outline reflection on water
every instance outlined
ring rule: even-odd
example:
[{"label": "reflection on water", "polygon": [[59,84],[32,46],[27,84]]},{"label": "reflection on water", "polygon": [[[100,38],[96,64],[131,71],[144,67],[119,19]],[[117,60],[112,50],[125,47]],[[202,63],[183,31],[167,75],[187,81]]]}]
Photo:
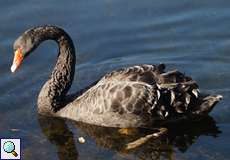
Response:
[{"label": "reflection on water", "polygon": [[68,158],[70,160],[76,160],[78,156],[78,154],[77,150],[75,146],[74,137],[73,139],[73,134],[68,128],[64,120],[62,119],[48,117],[40,116],[38,118],[42,131],[47,138],[52,144],[56,146],[57,150],[57,153],[60,160],[63,160]]},{"label": "reflection on water", "polygon": [[[120,129],[96,126],[77,122],[73,122],[77,130],[81,130],[86,135],[92,138],[95,142],[97,146],[103,148],[111,150],[118,152],[122,154],[133,154],[140,159],[172,159],[174,155],[175,148],[181,152],[186,152],[191,145],[195,143],[198,138],[203,135],[217,137],[221,132],[216,125],[216,122],[212,118],[208,116],[199,121],[176,124],[164,126],[168,128],[168,133],[156,139],[151,139],[146,143],[131,150],[126,150],[126,145],[146,135],[156,132],[155,130],[151,129],[131,129],[131,134],[121,134]],[[43,133],[52,144],[56,146],[57,153],[60,160],[65,160],[68,156],[68,160],[75,160],[82,155],[78,155],[78,150],[75,143],[77,142],[77,140],[66,124],[65,120],[63,119],[42,116],[40,115],[38,119],[41,128]]]}]

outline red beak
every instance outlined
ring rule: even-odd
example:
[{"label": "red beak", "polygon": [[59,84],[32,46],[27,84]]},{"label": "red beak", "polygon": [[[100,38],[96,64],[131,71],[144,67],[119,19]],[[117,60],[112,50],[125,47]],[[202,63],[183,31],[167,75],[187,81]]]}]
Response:
[{"label": "red beak", "polygon": [[13,63],[11,67],[11,72],[13,72],[14,73],[21,64],[23,60],[23,57],[21,49],[20,48],[16,50],[15,53]]}]

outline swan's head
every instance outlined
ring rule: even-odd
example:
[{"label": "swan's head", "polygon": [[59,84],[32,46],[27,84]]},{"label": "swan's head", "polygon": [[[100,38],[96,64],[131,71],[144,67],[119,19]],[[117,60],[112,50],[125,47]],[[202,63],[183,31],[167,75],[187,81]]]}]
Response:
[{"label": "swan's head", "polygon": [[30,36],[32,35],[28,32],[26,32],[23,34],[15,40],[13,47],[14,51],[14,58],[13,63],[11,67],[11,72],[15,72],[21,64],[24,58],[28,56],[35,48],[36,46],[34,42],[33,36]]}]

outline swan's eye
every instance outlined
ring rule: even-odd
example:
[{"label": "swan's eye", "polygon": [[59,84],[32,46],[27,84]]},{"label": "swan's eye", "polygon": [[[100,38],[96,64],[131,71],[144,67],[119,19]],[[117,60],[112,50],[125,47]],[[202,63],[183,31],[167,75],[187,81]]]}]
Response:
[{"label": "swan's eye", "polygon": [[23,60],[23,55],[22,50],[23,49],[19,48],[15,50],[14,54],[14,58],[13,63],[11,67],[11,72],[15,72],[16,70],[21,64]]}]

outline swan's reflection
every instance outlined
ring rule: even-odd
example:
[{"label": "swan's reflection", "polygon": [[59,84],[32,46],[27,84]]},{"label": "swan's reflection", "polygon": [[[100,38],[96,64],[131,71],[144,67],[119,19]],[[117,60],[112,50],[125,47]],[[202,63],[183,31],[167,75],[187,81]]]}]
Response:
[{"label": "swan's reflection", "polygon": [[[204,135],[216,137],[220,132],[217,127],[215,121],[210,117],[208,116],[203,118],[197,122],[182,122],[179,124],[168,124],[164,127],[168,127],[168,133],[156,139],[151,139],[146,143],[134,149],[130,150],[126,150],[127,144],[156,131],[147,129],[130,129],[131,133],[121,134],[120,130],[116,128],[112,128],[102,127],[81,123],[73,122],[76,127],[84,133],[86,137],[89,136],[94,140],[98,147],[109,149],[124,154],[133,154],[142,159],[162,159],[160,158],[168,159],[172,159],[174,152],[174,148],[177,148],[179,151],[184,152],[195,142],[199,136]],[[39,121],[43,132],[51,143],[57,145],[57,152],[60,160],[69,159],[67,160],[77,159],[78,153],[75,144],[76,139],[74,139],[71,131],[70,131],[65,123],[65,120],[61,119],[39,116]]]},{"label": "swan's reflection", "polygon": [[64,119],[50,117],[42,116],[39,115],[38,117],[39,123],[41,127],[42,131],[49,141],[56,146],[57,150],[57,153],[60,160],[76,160],[78,157],[78,153],[75,144],[73,136],[73,133],[69,130],[67,125],[66,124]]}]

